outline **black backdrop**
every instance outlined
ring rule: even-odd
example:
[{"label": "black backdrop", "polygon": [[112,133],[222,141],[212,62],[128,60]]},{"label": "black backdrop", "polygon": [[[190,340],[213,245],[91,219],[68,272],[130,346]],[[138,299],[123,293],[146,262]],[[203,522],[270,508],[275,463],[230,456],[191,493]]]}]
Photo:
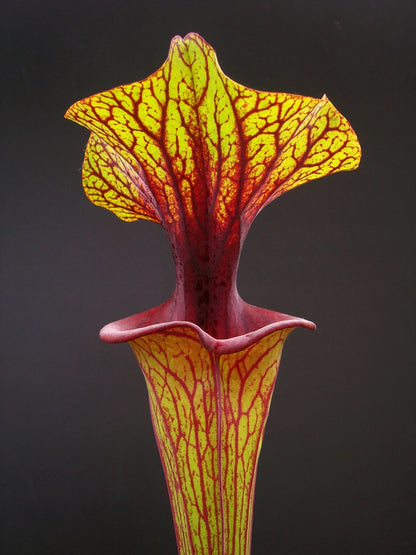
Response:
[{"label": "black backdrop", "polygon": [[88,132],[62,118],[67,107],[79,98],[150,75],[165,60],[172,35],[197,31],[215,47],[223,70],[234,79],[254,88],[320,96],[325,93],[351,122],[363,146],[361,169],[321,179],[287,194],[261,213],[247,238],[239,274],[239,291],[248,302],[315,320],[318,331],[296,331],[286,344],[260,462],[254,521],[253,554],[398,554],[415,552],[415,377],[411,352],[414,330],[412,232],[415,141],[415,3],[403,0],[178,1],[74,0],[47,1],[7,0],[1,6],[1,252],[2,256],[0,498],[2,554],[174,554],[175,543],[168,499],[152,432],[144,383],[129,347],[104,345],[96,335],[102,324],[161,303],[173,288],[173,268],[168,244],[160,227],[144,221],[126,225],[110,213],[91,205],[82,194],[80,170]]}]

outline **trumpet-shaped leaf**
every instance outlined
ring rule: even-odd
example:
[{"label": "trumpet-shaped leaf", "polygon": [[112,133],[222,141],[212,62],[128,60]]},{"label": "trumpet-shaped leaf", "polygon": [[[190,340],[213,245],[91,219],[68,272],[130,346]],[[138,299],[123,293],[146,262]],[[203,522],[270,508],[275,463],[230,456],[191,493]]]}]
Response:
[{"label": "trumpet-shaped leaf", "polygon": [[180,554],[248,554],[251,542],[252,513],[257,462],[283,344],[291,329],[277,330],[243,350],[223,354],[208,351],[201,343],[195,330],[180,326],[134,339],[132,346],[145,375],[149,392],[151,413],[169,490]]},{"label": "trumpet-shaped leaf", "polygon": [[320,99],[280,93],[261,92],[240,85],[222,73],[213,50],[199,35],[192,33],[183,38],[173,38],[167,61],[150,78],[86,98],[73,105],[65,116],[91,129],[83,166],[83,188],[92,202],[108,209],[127,222],[142,218],[162,224],[172,245],[176,271],[176,286],[172,297],[161,306],[107,325],[101,331],[102,339],[109,342],[129,342],[143,370],[148,389],[152,419],[168,486],[180,554],[248,555],[250,549],[254,491],[257,463],[283,344],[290,332],[298,326],[314,329],[312,322],[248,305],[239,297],[235,281],[242,243],[254,218],[262,208],[285,192],[317,177],[358,167],[361,150],[351,126],[325,96]]}]

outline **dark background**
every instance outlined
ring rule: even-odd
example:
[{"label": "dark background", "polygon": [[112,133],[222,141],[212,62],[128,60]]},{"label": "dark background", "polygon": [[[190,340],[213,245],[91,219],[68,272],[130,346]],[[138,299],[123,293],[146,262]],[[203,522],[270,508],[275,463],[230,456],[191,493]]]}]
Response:
[{"label": "dark background", "polygon": [[254,88],[320,96],[325,92],[355,128],[364,150],[360,169],[318,180],[289,193],[263,211],[254,224],[244,248],[239,275],[240,293],[250,303],[315,320],[318,331],[299,330],[290,337],[285,349],[259,466],[253,534],[253,554],[406,554],[415,552],[415,371],[412,344],[414,337],[413,238],[415,131],[415,2],[402,0],[318,1],[187,1],[63,0],[51,2],[8,0],[0,7],[1,65],[1,339],[0,525],[3,554],[175,554],[175,542],[167,494],[150,422],[144,381],[128,346],[101,344],[96,333],[103,324],[159,304],[170,296],[175,279],[168,243],[158,225],[142,221],[129,225],[89,203],[82,191],[80,170],[88,132],[63,118],[66,107],[82,97],[148,76],[164,62],[172,35],[196,31],[215,47],[223,70],[232,78]]}]

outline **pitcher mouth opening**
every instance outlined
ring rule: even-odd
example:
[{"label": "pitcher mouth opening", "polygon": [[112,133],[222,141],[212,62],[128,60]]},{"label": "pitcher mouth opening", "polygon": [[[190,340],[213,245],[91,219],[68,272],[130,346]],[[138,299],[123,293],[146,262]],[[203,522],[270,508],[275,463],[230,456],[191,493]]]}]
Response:
[{"label": "pitcher mouth opening", "polygon": [[225,338],[215,338],[193,322],[181,320],[162,320],[158,318],[160,312],[164,313],[165,304],[145,312],[133,315],[110,323],[103,327],[100,332],[100,338],[106,343],[120,343],[129,342],[144,336],[169,330],[173,334],[183,334],[185,330],[190,330],[197,334],[201,343],[208,351],[223,354],[237,352],[249,347],[264,337],[276,331],[285,329],[292,330],[298,327],[315,330],[316,326],[312,321],[248,305],[247,306],[255,316],[256,325],[248,329],[242,328],[241,333]]}]

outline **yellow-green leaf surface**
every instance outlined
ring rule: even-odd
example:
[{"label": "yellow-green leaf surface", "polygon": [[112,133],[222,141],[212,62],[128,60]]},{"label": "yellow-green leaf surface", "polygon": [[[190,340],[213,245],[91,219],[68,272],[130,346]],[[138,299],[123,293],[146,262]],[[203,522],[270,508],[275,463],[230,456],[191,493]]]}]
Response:
[{"label": "yellow-green leaf surface", "polygon": [[148,387],[153,423],[168,484],[180,555],[207,554],[248,555],[250,551],[254,489],[258,458],[284,340],[290,332],[291,328],[275,331],[252,345],[235,353],[221,354],[210,352],[203,347],[196,331],[185,327],[173,327],[166,331],[153,333],[130,342],[144,373]]},{"label": "yellow-green leaf surface", "polygon": [[161,223],[167,232],[173,249],[177,278],[175,296],[164,312],[170,314],[171,319],[192,321],[216,337],[229,337],[251,328],[251,316],[236,297],[235,279],[241,248],[250,224],[261,208],[283,193],[307,181],[327,174],[356,168],[360,158],[360,145],[348,122],[325,97],[321,99],[288,94],[257,91],[236,83],[221,71],[214,51],[199,35],[192,33],[183,38],[177,36],[172,41],[168,58],[161,68],[145,80],[116,88],[79,101],[68,110],[66,116],[92,130],[83,165],[83,182],[88,197],[95,203],[111,210],[126,221],[143,218]]},{"label": "yellow-green leaf surface", "polygon": [[85,191],[92,201],[113,211],[122,219],[129,220],[141,217],[161,222],[169,229],[172,225],[179,233],[182,224],[188,232],[202,230],[206,233],[215,226],[216,233],[228,231],[231,218],[242,217],[247,227],[260,208],[284,192],[312,179],[334,172],[356,168],[360,158],[360,147],[354,132],[347,121],[326,98],[318,99],[288,94],[256,91],[234,82],[221,71],[214,50],[197,34],[191,33],[184,38],[176,37],[172,40],[168,58],[159,70],[145,80],[116,88],[79,101],[68,110],[67,117],[89,128],[92,132],[85,158],[83,176]]}]

